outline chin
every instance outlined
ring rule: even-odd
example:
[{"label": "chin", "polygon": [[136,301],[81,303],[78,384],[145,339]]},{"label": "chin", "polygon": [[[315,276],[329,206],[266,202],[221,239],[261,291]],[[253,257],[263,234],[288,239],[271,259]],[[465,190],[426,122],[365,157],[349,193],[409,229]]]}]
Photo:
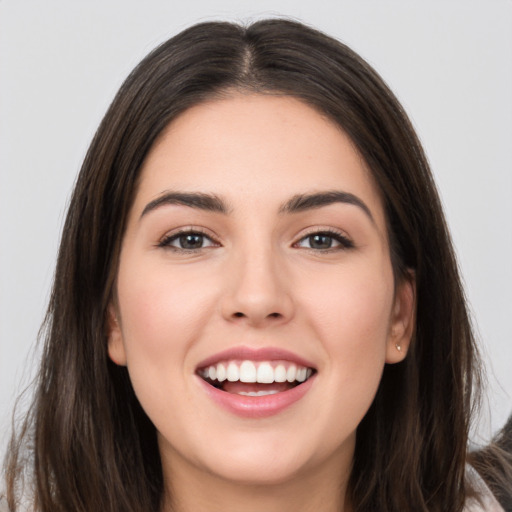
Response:
[{"label": "chin", "polygon": [[275,486],[285,484],[293,481],[302,473],[307,471],[307,464],[301,463],[295,460],[275,460],[263,459],[255,461],[241,460],[237,457],[236,459],[227,458],[223,463],[210,469],[211,473],[221,479],[229,482],[243,486]]}]

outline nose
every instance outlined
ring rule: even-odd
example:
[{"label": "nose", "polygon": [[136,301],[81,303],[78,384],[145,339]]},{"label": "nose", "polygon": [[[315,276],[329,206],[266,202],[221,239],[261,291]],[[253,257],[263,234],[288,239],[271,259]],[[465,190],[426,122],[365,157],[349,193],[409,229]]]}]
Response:
[{"label": "nose", "polygon": [[231,322],[242,323],[254,327],[261,327],[286,323],[294,316],[294,305],[291,294],[291,283],[287,276],[285,267],[278,255],[267,249],[256,252],[240,254],[230,262],[225,290],[221,302],[222,314],[225,319]]}]

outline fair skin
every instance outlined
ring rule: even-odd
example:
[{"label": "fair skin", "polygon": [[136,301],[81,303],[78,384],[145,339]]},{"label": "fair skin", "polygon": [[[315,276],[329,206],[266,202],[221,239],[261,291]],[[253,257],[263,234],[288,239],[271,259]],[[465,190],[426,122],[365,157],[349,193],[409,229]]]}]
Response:
[{"label": "fair skin", "polygon": [[[166,484],[165,510],[172,504],[175,511],[216,512],[350,511],[350,505],[344,497],[353,459],[356,429],[375,396],[384,366],[404,359],[413,327],[414,291],[412,281],[394,282],[382,202],[371,175],[346,135],[334,124],[301,101],[287,97],[236,94],[193,107],[174,120],[154,146],[144,164],[137,193],[129,215],[119,263],[115,300],[110,309],[109,355],[115,363],[127,366],[137,397],[156,428]],[[305,382],[242,383],[219,377],[231,363],[240,370],[243,359],[253,368],[272,368],[277,381],[278,367],[303,369]],[[240,391],[263,392],[262,396],[239,395]]]}]

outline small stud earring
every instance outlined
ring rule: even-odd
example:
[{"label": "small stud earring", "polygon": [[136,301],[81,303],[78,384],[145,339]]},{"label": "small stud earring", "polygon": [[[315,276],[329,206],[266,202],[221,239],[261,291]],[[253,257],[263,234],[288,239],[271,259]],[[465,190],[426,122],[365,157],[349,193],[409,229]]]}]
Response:
[{"label": "small stud earring", "polygon": [[398,352],[401,352],[402,348],[400,344],[399,343],[395,343],[395,346]]}]

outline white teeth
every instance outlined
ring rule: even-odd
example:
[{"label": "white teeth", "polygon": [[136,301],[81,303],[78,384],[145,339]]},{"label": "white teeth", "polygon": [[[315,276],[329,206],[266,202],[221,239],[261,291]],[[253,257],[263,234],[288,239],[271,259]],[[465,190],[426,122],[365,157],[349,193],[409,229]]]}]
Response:
[{"label": "white teeth", "polygon": [[220,364],[217,365],[216,373],[217,371],[217,379],[219,382],[223,382],[227,378],[226,369],[224,365],[220,363]]},{"label": "white teeth", "polygon": [[297,382],[301,383],[308,379],[313,373],[313,369],[301,366],[297,367],[295,364],[281,363],[277,364],[274,369],[271,361],[255,362],[249,360],[245,360],[240,363],[234,361],[221,363],[203,368],[199,371],[200,377],[214,381],[222,382],[226,380],[230,382],[256,383],[269,384],[274,382],[281,383],[287,382],[292,383]]},{"label": "white teeth", "polygon": [[274,376],[274,371],[272,367],[269,362],[265,362],[260,364],[257,370],[257,374],[256,379],[258,383],[273,383],[275,379]]},{"label": "white teeth", "polygon": [[274,373],[274,378],[275,382],[281,383],[286,381],[287,372],[285,367],[284,366],[280,364],[275,368]]},{"label": "white teeth", "polygon": [[227,380],[231,382],[235,382],[239,380],[240,375],[239,368],[235,363],[232,362],[228,365],[226,377],[227,375]]},{"label": "white teeth", "polygon": [[288,368],[286,377],[288,382],[293,382],[297,379],[296,378],[297,369],[295,365],[292,365]]},{"label": "white teeth", "polygon": [[252,383],[256,382],[257,374],[256,368],[254,364],[250,361],[245,360],[240,366],[240,381],[246,383]]},{"label": "white teeth", "polygon": [[296,380],[300,382],[304,382],[306,380],[307,368],[301,368],[297,370]]}]

